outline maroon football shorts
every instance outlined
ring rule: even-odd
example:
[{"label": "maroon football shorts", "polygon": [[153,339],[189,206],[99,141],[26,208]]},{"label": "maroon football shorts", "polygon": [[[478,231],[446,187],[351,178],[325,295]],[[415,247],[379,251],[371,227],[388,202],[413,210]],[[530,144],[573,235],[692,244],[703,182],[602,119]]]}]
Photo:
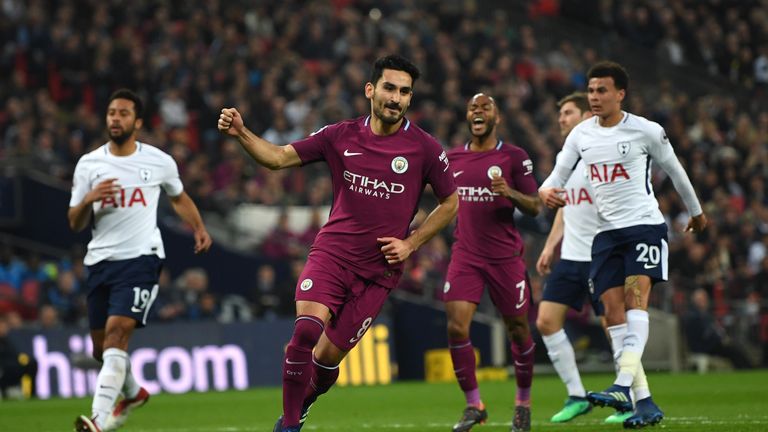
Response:
[{"label": "maroon football shorts", "polygon": [[332,317],[324,331],[331,342],[343,351],[349,351],[358,343],[378,315],[391,290],[373,282],[362,278],[350,270],[342,266],[323,252],[314,251],[310,255],[298,281],[295,293],[295,301],[311,301],[321,303],[330,309]]},{"label": "maroon football shorts", "polygon": [[503,316],[515,316],[527,314],[532,298],[526,272],[525,263],[521,257],[512,261],[497,264],[487,263],[471,262],[460,259],[452,259],[448,267],[446,280],[443,290],[443,298],[444,302],[453,301],[466,301],[478,304],[482,297],[484,286],[488,287],[490,296],[494,304]]}]

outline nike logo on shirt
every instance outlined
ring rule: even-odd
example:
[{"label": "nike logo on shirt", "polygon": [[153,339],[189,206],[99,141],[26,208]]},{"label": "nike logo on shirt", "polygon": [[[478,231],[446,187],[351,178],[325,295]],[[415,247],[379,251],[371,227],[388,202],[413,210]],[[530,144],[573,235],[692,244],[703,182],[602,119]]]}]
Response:
[{"label": "nike logo on shirt", "polygon": [[364,153],[356,152],[351,152],[347,149],[346,148],[343,154],[347,157],[352,156],[362,155]]},{"label": "nike logo on shirt", "polygon": [[453,177],[455,178],[461,175],[464,171],[453,172]]}]

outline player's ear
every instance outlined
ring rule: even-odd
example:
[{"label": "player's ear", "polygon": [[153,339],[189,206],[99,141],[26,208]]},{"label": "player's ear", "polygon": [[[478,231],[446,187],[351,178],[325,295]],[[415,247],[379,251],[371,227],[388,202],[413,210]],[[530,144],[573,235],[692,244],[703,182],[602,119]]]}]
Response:
[{"label": "player's ear", "polygon": [[143,119],[136,119],[134,125],[135,129],[141,129],[141,128],[143,125]]},{"label": "player's ear", "polygon": [[371,82],[367,82],[365,86],[365,97],[368,99],[372,99],[374,92],[374,86]]}]

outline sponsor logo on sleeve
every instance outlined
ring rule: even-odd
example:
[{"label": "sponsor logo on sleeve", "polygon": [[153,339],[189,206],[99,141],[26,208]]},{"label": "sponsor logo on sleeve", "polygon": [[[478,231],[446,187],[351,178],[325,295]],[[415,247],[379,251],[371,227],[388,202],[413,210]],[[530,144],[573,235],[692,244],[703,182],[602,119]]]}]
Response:
[{"label": "sponsor logo on sleeve", "polygon": [[444,150],[439,157],[439,160],[444,163],[445,166],[443,171],[446,172],[449,166],[449,161],[447,157],[447,154]]},{"label": "sponsor logo on sleeve", "polygon": [[525,170],[524,175],[530,175],[533,171],[533,164],[531,160],[527,159],[522,162],[522,164]]}]

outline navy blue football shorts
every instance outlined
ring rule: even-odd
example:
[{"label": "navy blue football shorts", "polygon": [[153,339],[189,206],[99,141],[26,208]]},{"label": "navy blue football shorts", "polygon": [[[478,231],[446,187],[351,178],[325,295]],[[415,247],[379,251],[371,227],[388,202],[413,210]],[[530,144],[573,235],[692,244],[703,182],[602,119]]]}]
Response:
[{"label": "navy blue football shorts", "polygon": [[592,247],[592,263],[590,271],[590,282],[593,295],[598,298],[608,289],[619,286],[624,286],[626,277],[636,275],[644,275],[651,278],[652,283],[668,280],[668,256],[667,225],[663,223],[658,225],[641,225],[618,229],[599,233],[595,236]]},{"label": "navy blue football shorts", "polygon": [[103,261],[88,267],[89,273],[87,280],[88,293],[87,300],[89,324],[91,329],[104,329],[108,317],[114,315],[130,317],[136,319],[138,328],[145,326],[152,305],[158,294],[158,281],[163,262],[157,255],[145,255],[136,258],[116,261]]},{"label": "navy blue football shorts", "polygon": [[589,299],[595,314],[599,316],[603,314],[603,306],[599,298],[592,298],[590,294],[589,287],[590,262],[581,262],[561,259],[555,266],[546,281],[544,288],[542,300],[566,305],[578,311],[582,309],[585,299]]}]

